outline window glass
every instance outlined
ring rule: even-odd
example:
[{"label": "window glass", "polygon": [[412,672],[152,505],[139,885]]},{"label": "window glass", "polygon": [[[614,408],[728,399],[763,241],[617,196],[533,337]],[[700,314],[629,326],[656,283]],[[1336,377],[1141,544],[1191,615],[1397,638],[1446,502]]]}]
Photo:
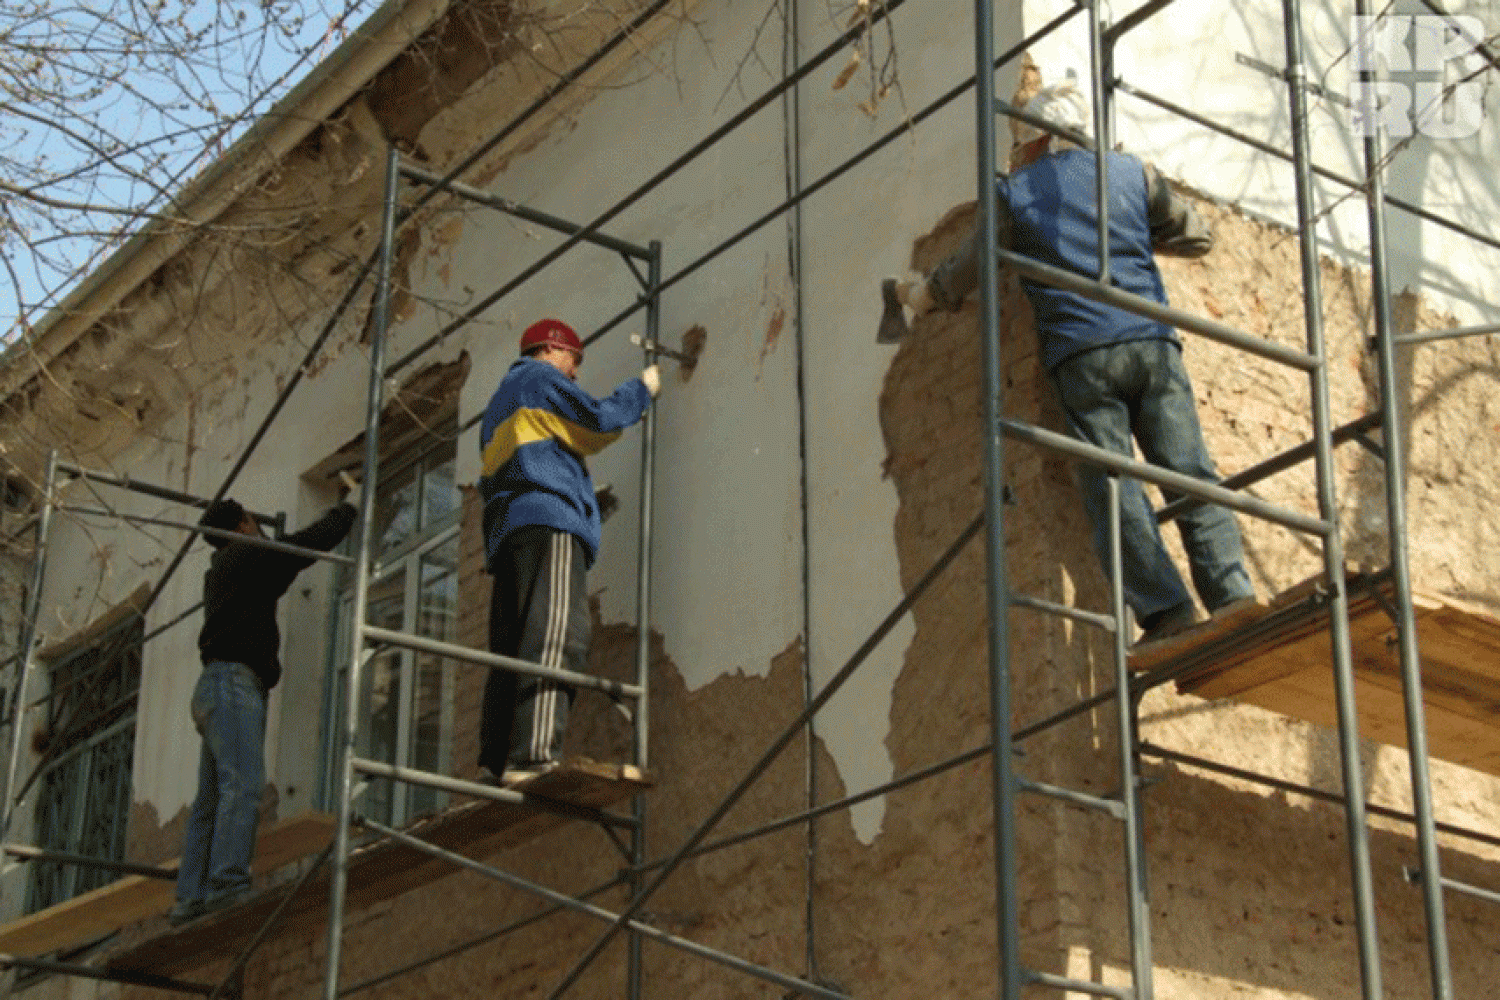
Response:
[{"label": "window glass", "polygon": [[[456,426],[451,426],[382,457],[374,514],[372,555],[380,562],[381,579],[370,584],[368,623],[450,642],[456,637],[456,601],[457,523],[460,505],[454,462]],[[372,658],[361,673],[356,752],[370,759],[440,774],[452,774],[453,705],[459,664],[442,657],[401,649],[385,649]],[[342,570],[338,578],[329,692],[325,698],[323,807],[330,809],[337,794],[336,768],[340,707],[348,683],[348,619],[353,590],[353,575]],[[364,793],[360,808],[373,818],[398,825],[447,805],[448,795],[430,789],[376,778]]]},{"label": "window glass", "polygon": [[[403,650],[386,648],[371,658],[364,672],[363,703],[357,745],[361,754],[372,760],[391,762],[395,757],[401,713]],[[371,588],[367,609],[367,624],[398,631],[403,629],[405,572],[397,572]],[[365,794],[364,808],[374,818],[387,824],[395,820],[392,781],[377,778]]]},{"label": "window glass", "polygon": [[371,551],[373,556],[378,557],[388,554],[416,536],[421,527],[419,500],[419,465],[408,465],[388,477],[383,472],[377,492],[372,535],[376,542]]},{"label": "window glass", "polygon": [[[413,767],[435,773],[452,773],[450,740],[456,672],[462,666],[455,661],[429,653],[416,652],[414,656],[414,701],[409,759]],[[420,635],[451,642],[456,637],[458,540],[456,534],[422,556],[417,611],[417,631]],[[414,786],[411,790],[409,817],[430,812],[446,804],[446,797],[436,790]]]},{"label": "window glass", "polygon": [[458,513],[459,495],[455,480],[455,462],[451,446],[445,449],[446,455],[435,454],[428,456],[428,462],[424,470],[422,498],[422,525],[425,530],[441,526]]}]

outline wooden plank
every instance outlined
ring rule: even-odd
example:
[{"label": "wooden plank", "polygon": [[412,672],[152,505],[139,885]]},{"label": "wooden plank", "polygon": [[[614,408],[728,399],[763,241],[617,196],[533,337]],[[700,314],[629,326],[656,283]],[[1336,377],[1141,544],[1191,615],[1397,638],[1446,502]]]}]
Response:
[{"label": "wooden plank", "polygon": [[[95,940],[131,924],[167,912],[174,900],[175,882],[141,876],[127,876],[105,886],[0,927],[0,953],[36,956]],[[333,837],[334,817],[319,813],[306,813],[275,824],[258,835],[254,869],[263,874],[320,850]],[[176,869],[179,862],[175,859],[162,866]]]},{"label": "wooden plank", "polygon": [[[1425,704],[1429,747],[1431,756],[1490,774],[1500,775],[1500,730],[1429,701]],[[1307,671],[1249,691],[1234,700],[1331,728],[1337,725],[1333,683],[1330,669]],[[1404,703],[1399,688],[1376,685],[1363,673],[1356,675],[1356,701],[1360,712],[1360,737],[1383,744],[1402,747],[1406,745]]]},{"label": "wooden plank", "polygon": [[1256,600],[1242,605],[1225,614],[1208,619],[1175,636],[1140,646],[1130,654],[1129,665],[1133,671],[1145,671],[1175,659],[1187,652],[1210,644],[1242,630],[1247,623],[1261,620],[1270,614],[1274,607]]},{"label": "wooden plank", "polygon": [[[1500,776],[1500,619],[1472,604],[1419,593],[1413,600],[1423,678],[1423,693],[1430,753],[1434,757]],[[1179,689],[1209,698],[1226,697],[1331,728],[1337,723],[1327,610],[1314,609],[1280,630],[1256,629],[1282,609],[1292,607],[1294,595],[1306,596],[1317,579],[1304,582],[1240,623],[1247,640],[1206,664],[1196,666],[1178,681]],[[1395,627],[1376,597],[1371,578],[1351,572],[1350,634],[1361,738],[1404,748],[1407,738]],[[1214,642],[1233,646],[1234,631],[1197,629],[1175,642],[1166,658],[1153,654],[1152,664],[1182,658]],[[1389,581],[1382,581],[1378,591],[1389,597]]]},{"label": "wooden plank", "polygon": [[[1179,688],[1208,698],[1229,697],[1304,669],[1309,662],[1331,662],[1327,607],[1311,601],[1325,586],[1323,574],[1318,574],[1278,595],[1268,603],[1251,606],[1221,622],[1217,620],[1201,625],[1163,643],[1149,645],[1130,658],[1132,669],[1143,670],[1192,657],[1217,644],[1221,647],[1178,679]],[[1350,563],[1345,568],[1351,623],[1380,612],[1373,575]],[[1381,580],[1377,588],[1388,598],[1390,582]]]},{"label": "wooden plank", "polygon": [[[279,886],[260,894],[242,906],[197,921],[135,945],[109,958],[110,968],[176,976],[235,957],[285,897],[289,887]],[[529,806],[487,801],[469,801],[407,827],[407,833],[469,857],[482,858],[536,839],[575,819]],[[457,870],[454,866],[422,852],[389,842],[377,842],[351,854],[345,905],[355,911],[430,883]],[[649,778],[633,766],[574,761],[516,788],[535,796],[593,808],[605,808],[650,788]],[[277,934],[308,934],[327,921],[329,882],[325,871],[313,879],[285,910]]]},{"label": "wooden plank", "polygon": [[[1207,698],[1236,697],[1243,692],[1320,664],[1331,670],[1332,648],[1328,611],[1325,607],[1287,631],[1274,635],[1259,644],[1248,645],[1235,657],[1216,662],[1211,668],[1181,679],[1180,688]],[[1379,637],[1391,629],[1389,621],[1373,597],[1367,595],[1350,599],[1350,635],[1352,648],[1380,641]]]}]

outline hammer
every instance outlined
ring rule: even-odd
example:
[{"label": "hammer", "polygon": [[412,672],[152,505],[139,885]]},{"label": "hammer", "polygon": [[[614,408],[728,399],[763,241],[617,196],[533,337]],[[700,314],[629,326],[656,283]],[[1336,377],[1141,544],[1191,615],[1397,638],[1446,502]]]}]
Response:
[{"label": "hammer", "polygon": [[637,334],[631,334],[628,339],[634,345],[674,360],[684,367],[690,369],[696,366],[698,357],[669,348],[654,340],[648,340]]}]

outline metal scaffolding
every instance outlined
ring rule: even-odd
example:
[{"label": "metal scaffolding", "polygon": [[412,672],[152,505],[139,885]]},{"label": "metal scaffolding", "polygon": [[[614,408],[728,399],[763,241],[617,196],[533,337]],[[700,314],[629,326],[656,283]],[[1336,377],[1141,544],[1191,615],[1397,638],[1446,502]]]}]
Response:
[{"label": "metal scaffolding", "polygon": [[[1324,799],[1343,807],[1364,1000],[1383,997],[1366,813],[1413,824],[1421,862],[1409,875],[1422,889],[1433,997],[1452,998],[1442,889],[1485,895],[1441,875],[1436,832],[1495,845],[1492,835],[1435,822],[1433,810],[1412,593],[1394,352],[1397,345],[1494,332],[1492,325],[1445,332],[1397,334],[1392,328],[1385,226],[1388,206],[1434,222],[1494,249],[1500,242],[1384,193],[1385,152],[1378,135],[1364,140],[1365,178],[1351,180],[1314,165],[1308,139],[1307,85],[1300,0],[1281,0],[1291,150],[1283,151],[1148,93],[1115,75],[1115,48],[1129,32],[1170,6],[1172,0],[1149,0],[1117,23],[1107,23],[1101,3],[1082,0],[1003,53],[994,52],[993,0],[974,2],[976,73],[810,184],[790,167],[787,199],[677,271],[664,275],[660,243],[641,247],[603,233],[604,226],[780,97],[796,98],[801,81],[856,40],[868,25],[850,28],[590,223],[574,224],[463,184],[457,178],[666,5],[655,3],[444,177],[404,163],[395,148],[388,152],[380,243],[213,499],[223,497],[370,274],[375,280],[359,527],[354,556],[304,553],[351,564],[354,574],[347,686],[338,750],[338,822],[327,860],[331,866],[325,1000],[357,993],[557,913],[579,911],[608,925],[549,995],[559,1000],[619,933],[629,937],[625,996],[639,1000],[643,991],[642,942],[653,940],[806,996],[843,1000],[845,993],[818,978],[812,903],[816,819],[988,756],[992,764],[998,985],[1002,1000],[1016,1000],[1027,985],[1139,1000],[1153,996],[1146,857],[1139,799],[1142,757],[1170,760]],[[549,676],[631,702],[636,765],[649,765],[649,674],[656,427],[654,408],[646,416],[642,437],[637,567],[635,679],[628,684],[544,670],[541,666],[366,624],[381,413],[387,380],[582,242],[618,253],[641,285],[639,297],[588,338],[589,344],[645,309],[644,361],[656,359],[662,294],[744,239],[787,213],[972,88],[975,95],[977,218],[983,254],[1026,278],[1130,310],[1307,373],[1311,402],[1310,440],[1215,484],[1194,480],[1004,416],[997,269],[980,268],[979,323],[984,345],[984,507],[832,677],[817,690],[807,683],[803,707],[684,841],[660,859],[647,859],[644,798],[636,796],[629,816],[578,808],[563,811],[607,830],[628,863],[622,875],[572,898],[355,813],[356,774],[544,809],[545,804],[523,794],[360,757],[356,752],[360,672],[376,650],[393,647],[420,650],[474,665]],[[1313,540],[1323,555],[1323,594],[1280,614],[1326,613],[1332,641],[1342,785],[1338,795],[1266,778],[1139,740],[1139,706],[1146,693],[1182,674],[1180,662],[1137,676],[1130,671],[1118,496],[1122,475],[1182,496],[1160,513],[1168,521],[1197,503],[1213,503],[1274,523]],[[1299,351],[1121,291],[1109,283],[1106,151],[1111,148],[1115,97],[1124,92],[1291,164],[1295,180],[1306,347]],[[726,815],[940,577],[981,531],[985,537],[991,737],[986,745],[834,802],[818,804],[810,789],[807,809],[756,828],[709,839]],[[997,114],[1058,131],[995,96],[995,69],[1080,17],[1089,36],[1100,232],[1099,274],[1089,277],[1052,268],[997,245],[995,227]],[[1126,989],[1026,969],[1021,956],[1017,886],[1016,801],[1020,794],[1043,795],[1114,818],[1123,827],[1132,986]],[[1381,429],[1394,620],[1397,629],[1413,797],[1412,814],[1367,805],[1360,767],[1346,578],[1335,481],[1334,448]],[[353,826],[545,899],[547,909],[435,955],[344,987],[339,970]],[[677,868],[690,859],[801,825],[808,831],[807,977],[789,975],[659,930],[641,919],[643,907]],[[386,360],[392,261],[398,228],[439,192],[563,233],[566,240],[393,363]],[[1005,565],[1005,439],[1101,467],[1111,474],[1109,609],[1104,613],[1063,606],[1012,590]],[[1312,188],[1317,175],[1364,193],[1368,206],[1380,410],[1339,428],[1332,424]],[[1009,614],[1014,607],[1067,617],[1110,634],[1115,685],[1032,724],[1013,727]],[[1027,739],[1109,704],[1119,743],[1119,791],[1104,797],[1033,781],[1018,774],[1013,751]],[[59,474],[200,506],[210,502],[59,463],[54,455],[47,470],[10,714],[11,744],[1,829],[10,825],[52,509],[112,514],[109,508],[65,508],[55,497]],[[1312,516],[1249,496],[1245,488],[1310,458],[1313,462],[1319,513]],[[212,988],[133,973],[133,982],[219,996],[277,922],[277,909],[223,982]],[[99,969],[0,955],[0,963],[93,977]],[[200,528],[163,519],[134,518],[191,532],[151,593],[154,602]],[[588,901],[623,884],[630,900],[617,914]],[[906,0],[888,0],[870,13],[873,21],[888,19]],[[95,860],[53,856],[51,860],[91,865]],[[403,200],[403,181],[421,193]]]}]

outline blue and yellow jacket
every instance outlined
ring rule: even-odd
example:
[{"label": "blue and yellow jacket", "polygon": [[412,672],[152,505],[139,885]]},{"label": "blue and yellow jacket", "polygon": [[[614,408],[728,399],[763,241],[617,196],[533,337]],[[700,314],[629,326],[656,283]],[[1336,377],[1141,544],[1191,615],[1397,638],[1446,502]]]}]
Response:
[{"label": "blue and yellow jacket", "polygon": [[482,470],[478,485],[483,500],[487,561],[491,563],[505,537],[520,527],[537,525],[571,533],[581,540],[590,566],[595,559],[600,539],[600,519],[592,482],[583,458],[603,449],[643,416],[652,399],[639,377],[621,384],[608,398],[596,400],[560,371],[546,363],[523,357],[512,365],[493,396],[482,419],[480,439]]}]

